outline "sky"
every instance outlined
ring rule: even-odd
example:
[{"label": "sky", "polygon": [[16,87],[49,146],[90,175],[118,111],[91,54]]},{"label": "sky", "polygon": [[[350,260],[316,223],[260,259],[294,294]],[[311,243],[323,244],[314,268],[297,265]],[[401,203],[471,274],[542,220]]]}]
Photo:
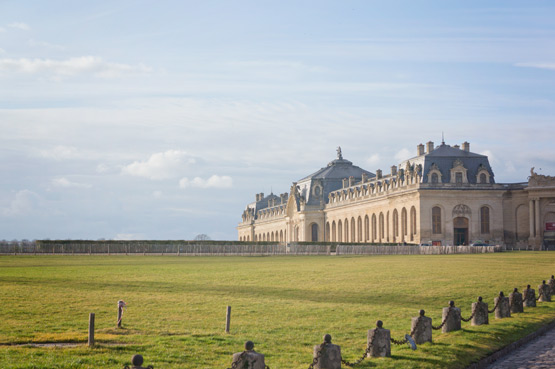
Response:
[{"label": "sky", "polygon": [[201,233],[217,240],[237,240],[236,226],[247,203],[254,201],[256,193],[288,193],[291,183],[319,169],[335,158],[338,145],[346,158],[364,169],[389,173],[389,167],[416,155],[416,145],[430,141],[453,145],[468,141],[472,152],[488,155],[497,183],[526,182],[532,166],[540,174],[555,176],[555,1],[369,1],[146,1],[136,0],[56,1],[0,0],[0,239],[192,239]]}]

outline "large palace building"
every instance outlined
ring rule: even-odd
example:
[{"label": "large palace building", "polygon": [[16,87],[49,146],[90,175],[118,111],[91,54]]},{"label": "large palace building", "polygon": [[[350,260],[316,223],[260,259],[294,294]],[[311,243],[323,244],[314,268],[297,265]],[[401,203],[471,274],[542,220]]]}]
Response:
[{"label": "large palace building", "polygon": [[237,226],[239,241],[296,242],[300,241],[364,243],[396,243],[446,245],[462,245],[480,242],[506,245],[511,247],[540,249],[544,241],[544,233],[555,230],[555,177],[540,175],[532,169],[528,182],[505,184],[495,182],[494,175],[487,156],[472,153],[468,142],[453,146],[430,142],[418,145],[416,156],[392,167],[389,174],[384,174],[381,170],[371,173],[343,158],[340,147],[337,151],[337,158],[318,171],[292,184],[290,192],[279,195],[258,193],[254,202],[248,204],[242,215],[242,222]]}]

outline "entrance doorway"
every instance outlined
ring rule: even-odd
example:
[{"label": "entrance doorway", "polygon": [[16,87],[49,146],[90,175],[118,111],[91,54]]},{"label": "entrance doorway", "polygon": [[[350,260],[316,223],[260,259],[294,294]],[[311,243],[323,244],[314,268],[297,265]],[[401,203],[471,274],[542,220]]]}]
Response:
[{"label": "entrance doorway", "polygon": [[468,245],[468,225],[469,223],[468,218],[462,217],[458,217],[453,219],[454,229],[454,246],[464,245]]},{"label": "entrance doorway", "polygon": [[318,240],[318,225],[314,223],[311,226],[311,241],[313,242],[317,242]]}]

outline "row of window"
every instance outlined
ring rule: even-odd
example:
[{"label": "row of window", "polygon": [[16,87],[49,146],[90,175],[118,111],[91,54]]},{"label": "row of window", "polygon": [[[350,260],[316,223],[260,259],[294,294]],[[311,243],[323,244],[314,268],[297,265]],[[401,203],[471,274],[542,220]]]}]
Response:
[{"label": "row of window", "polygon": [[394,242],[413,241],[417,231],[416,209],[413,206],[410,211],[410,220],[406,208],[402,208],[400,218],[397,209],[394,209],[392,215],[392,227],[390,233],[390,212],[374,214],[370,217],[367,214],[364,218],[364,227],[361,215],[356,221],[353,216],[350,221],[347,219],[329,222],[326,223],[326,241],[337,242]]}]

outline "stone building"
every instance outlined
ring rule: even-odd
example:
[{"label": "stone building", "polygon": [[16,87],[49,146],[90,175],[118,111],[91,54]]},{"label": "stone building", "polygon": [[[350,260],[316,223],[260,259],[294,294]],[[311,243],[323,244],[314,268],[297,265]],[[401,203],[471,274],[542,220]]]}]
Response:
[{"label": "stone building", "polygon": [[365,170],[344,159],[339,147],[336,159],[320,170],[292,184],[290,191],[279,196],[257,194],[254,202],[248,204],[242,215],[242,222],[237,226],[239,241],[266,241],[287,243],[301,241],[359,243],[396,243],[446,245],[462,245],[480,242],[492,244],[504,244],[510,247],[539,249],[543,245],[544,232],[555,229],[555,177],[539,175],[532,169],[528,182],[505,184],[497,183],[487,156],[470,152],[470,143],[451,146],[444,143],[438,146],[429,141],[426,145],[418,144],[416,156],[391,167],[387,175],[378,169],[375,174]]}]

